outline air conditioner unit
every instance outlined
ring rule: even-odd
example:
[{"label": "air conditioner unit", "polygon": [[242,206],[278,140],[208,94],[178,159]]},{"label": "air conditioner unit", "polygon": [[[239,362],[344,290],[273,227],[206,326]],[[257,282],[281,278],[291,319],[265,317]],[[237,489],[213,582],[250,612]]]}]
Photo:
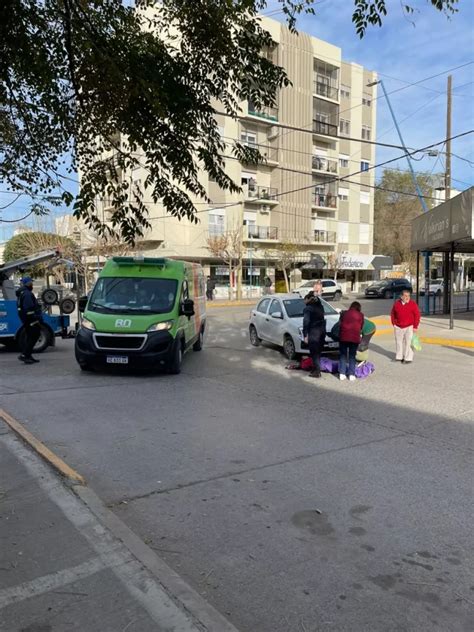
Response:
[{"label": "air conditioner unit", "polygon": [[262,205],[260,208],[260,213],[263,214],[269,214],[270,212],[270,207],[266,205]]},{"label": "air conditioner unit", "polygon": [[277,126],[273,126],[268,130],[267,135],[268,140],[271,140],[275,138],[279,135],[279,127]]}]

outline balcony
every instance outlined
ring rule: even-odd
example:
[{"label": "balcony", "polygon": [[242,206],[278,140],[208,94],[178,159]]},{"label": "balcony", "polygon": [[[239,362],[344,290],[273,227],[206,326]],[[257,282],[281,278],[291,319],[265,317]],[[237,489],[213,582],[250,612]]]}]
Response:
[{"label": "balcony", "polygon": [[312,170],[326,173],[337,174],[338,170],[338,160],[329,159],[325,156],[319,155],[312,155]]},{"label": "balcony", "polygon": [[334,103],[329,102],[319,98],[313,97],[313,133],[326,136],[338,137],[339,112],[339,105]]},{"label": "balcony", "polygon": [[254,150],[258,150],[264,159],[264,164],[269,163],[278,163],[279,160],[278,149],[279,148],[268,145],[262,145],[252,141],[246,140],[240,140],[241,144]]},{"label": "balcony", "polygon": [[278,189],[273,187],[261,186],[256,185],[258,184],[249,183],[244,189],[245,197],[247,202],[252,202],[263,203],[273,205],[278,204]]},{"label": "balcony", "polygon": [[312,206],[325,209],[337,209],[337,196],[332,193],[328,191],[323,192],[315,191],[312,195]]},{"label": "balcony", "polygon": [[329,244],[336,244],[336,231],[314,230],[314,241],[318,243]]},{"label": "balcony", "polygon": [[248,115],[253,117],[257,117],[271,123],[278,121],[278,108],[276,107],[265,106],[261,108],[257,108],[250,100],[248,103]]},{"label": "balcony", "polygon": [[261,226],[249,225],[247,227],[247,239],[267,241],[278,241],[278,227]]},{"label": "balcony", "polygon": [[317,76],[313,83],[313,93],[326,98],[337,101],[339,97],[339,90],[337,86],[332,85],[323,77]]}]

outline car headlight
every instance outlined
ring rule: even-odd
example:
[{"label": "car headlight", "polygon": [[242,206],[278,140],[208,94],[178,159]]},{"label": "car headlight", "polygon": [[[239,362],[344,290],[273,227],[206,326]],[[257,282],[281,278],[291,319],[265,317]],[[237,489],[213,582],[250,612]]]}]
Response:
[{"label": "car headlight", "polygon": [[85,328],[86,329],[94,331],[96,330],[96,327],[94,323],[88,319],[84,317],[83,317],[81,321],[81,327]]},{"label": "car headlight", "polygon": [[150,326],[147,330],[147,332],[160,331],[166,331],[170,330],[173,326],[174,322],[173,320],[168,320],[170,321],[167,321],[156,323]]}]

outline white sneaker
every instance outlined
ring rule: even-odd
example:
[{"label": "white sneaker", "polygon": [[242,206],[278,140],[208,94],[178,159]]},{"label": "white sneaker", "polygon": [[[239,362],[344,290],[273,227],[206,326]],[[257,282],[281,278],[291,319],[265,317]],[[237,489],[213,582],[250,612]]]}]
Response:
[{"label": "white sneaker", "polygon": [[343,374],[339,374],[339,378],[342,382],[343,381],[347,379],[346,377],[347,376]]},{"label": "white sneaker", "polygon": [[355,381],[356,379],[357,378],[353,375],[350,375],[348,379],[350,380],[348,381]]}]

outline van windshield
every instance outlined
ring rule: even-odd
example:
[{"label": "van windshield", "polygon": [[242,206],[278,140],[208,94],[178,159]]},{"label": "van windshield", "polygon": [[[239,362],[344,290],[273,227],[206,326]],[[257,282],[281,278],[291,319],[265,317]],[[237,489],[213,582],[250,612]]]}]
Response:
[{"label": "van windshield", "polygon": [[137,315],[169,313],[173,308],[175,302],[178,284],[177,280],[167,279],[133,278],[122,278],[118,277],[110,278],[103,277],[98,279],[88,303],[88,309],[100,313],[136,314]]}]

